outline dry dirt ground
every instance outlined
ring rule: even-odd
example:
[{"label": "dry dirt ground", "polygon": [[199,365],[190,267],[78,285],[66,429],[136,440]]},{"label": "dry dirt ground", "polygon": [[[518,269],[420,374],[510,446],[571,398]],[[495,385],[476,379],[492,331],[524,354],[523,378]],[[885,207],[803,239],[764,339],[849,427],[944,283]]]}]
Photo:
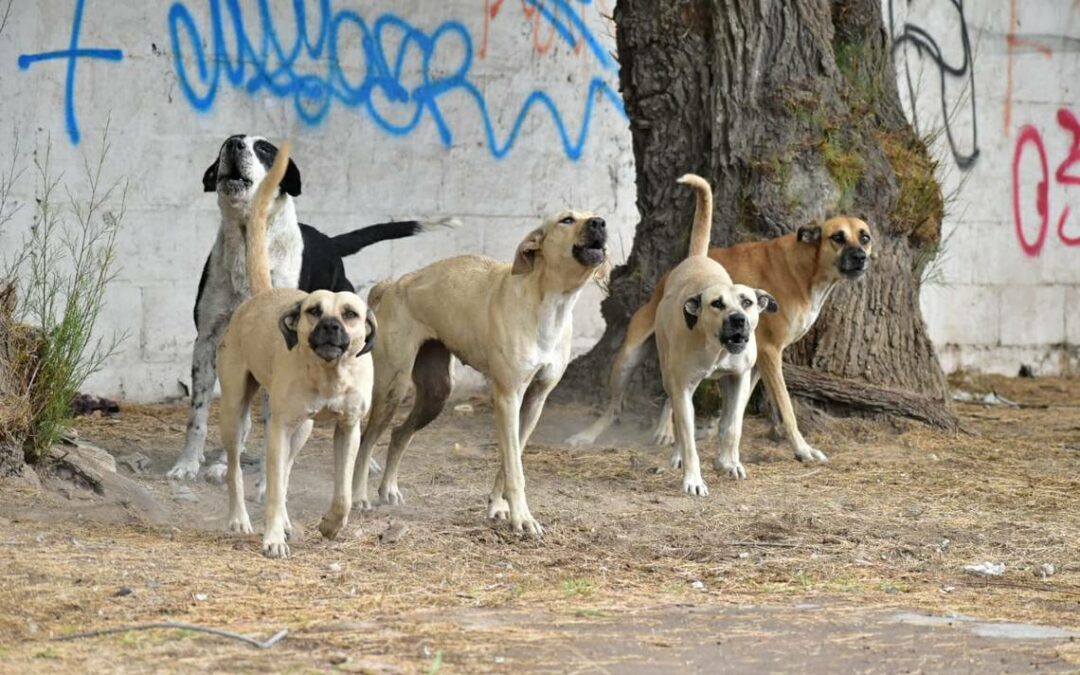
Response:
[{"label": "dry dirt ground", "polygon": [[[966,431],[953,436],[905,422],[838,420],[818,425],[809,440],[832,456],[826,465],[800,465],[770,436],[762,418],[750,418],[743,444],[749,480],[737,484],[708,470],[710,496],[685,497],[663,451],[647,444],[648,420],[626,421],[594,449],[568,449],[560,441],[588,420],[588,410],[551,405],[525,458],[531,508],[548,532],[543,543],[524,540],[485,519],[485,496],[496,469],[490,410],[476,401],[472,413],[450,410],[416,438],[402,469],[406,505],[355,515],[339,541],[323,541],[314,528],[329,499],[331,452],[329,430],[319,429],[300,458],[290,489],[290,512],[299,529],[288,561],[262,558],[258,537],[225,533],[225,488],[207,482],[173,485],[162,477],[183,443],[184,406],[125,407],[115,418],[81,418],[79,436],[118,455],[143,452],[153,464],[134,478],[151,499],[94,492],[55,476],[0,482],[0,671],[215,671],[508,672],[1077,672],[1080,666],[1080,380],[979,378],[958,384],[978,395],[994,389],[1021,406],[957,404]],[[151,630],[57,642],[76,632],[163,620],[219,627],[264,639],[286,627],[289,635],[268,650],[185,630]],[[980,562],[1004,563],[1006,572],[996,579],[972,576],[963,567]],[[260,529],[262,508],[251,502],[252,522]]]}]

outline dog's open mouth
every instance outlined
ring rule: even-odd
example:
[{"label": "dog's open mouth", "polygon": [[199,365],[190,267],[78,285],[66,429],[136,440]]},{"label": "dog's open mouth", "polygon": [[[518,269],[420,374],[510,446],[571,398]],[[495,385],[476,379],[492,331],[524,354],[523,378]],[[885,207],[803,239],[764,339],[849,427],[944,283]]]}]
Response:
[{"label": "dog's open mouth", "polygon": [[721,342],[728,351],[733,354],[741,354],[748,346],[750,339],[749,333],[739,332],[724,335],[723,332],[720,336]]},{"label": "dog's open mouth", "polygon": [[859,278],[867,272],[868,268],[868,263],[862,263],[862,264],[843,266],[840,267],[841,274],[848,279],[854,280]]},{"label": "dog's open mouth", "polygon": [[315,354],[325,361],[329,362],[339,358],[346,352],[345,347],[331,343],[325,343],[311,346]]},{"label": "dog's open mouth", "polygon": [[219,191],[231,194],[238,193],[246,190],[252,186],[253,181],[235,172],[225,175],[219,175],[217,181],[217,187]]},{"label": "dog's open mouth", "polygon": [[603,263],[606,259],[605,242],[602,238],[594,238],[588,242],[575,245],[572,250],[572,254],[575,260],[586,266],[597,266]]}]

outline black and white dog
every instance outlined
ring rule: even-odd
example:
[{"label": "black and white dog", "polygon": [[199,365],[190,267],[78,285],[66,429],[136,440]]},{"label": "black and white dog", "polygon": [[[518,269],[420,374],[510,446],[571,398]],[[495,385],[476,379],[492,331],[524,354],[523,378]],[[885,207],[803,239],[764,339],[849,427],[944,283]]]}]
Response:
[{"label": "black and white dog", "polygon": [[[222,220],[216,241],[202,271],[194,312],[197,335],[194,347],[192,368],[191,409],[183,452],[166,477],[173,479],[193,479],[202,465],[209,409],[216,379],[216,352],[220,337],[234,310],[250,293],[245,263],[245,225],[248,221],[255,189],[272,164],[278,148],[259,136],[233,135],[223,143],[217,158],[203,174],[204,192],[216,192]],[[322,289],[338,292],[355,290],[345,275],[343,259],[376,242],[411,236],[436,225],[447,225],[453,222],[427,223],[416,221],[400,221],[374,225],[332,237],[297,221],[293,198],[301,194],[301,174],[291,159],[268,218],[266,234],[273,287],[297,288],[309,292]]]}]

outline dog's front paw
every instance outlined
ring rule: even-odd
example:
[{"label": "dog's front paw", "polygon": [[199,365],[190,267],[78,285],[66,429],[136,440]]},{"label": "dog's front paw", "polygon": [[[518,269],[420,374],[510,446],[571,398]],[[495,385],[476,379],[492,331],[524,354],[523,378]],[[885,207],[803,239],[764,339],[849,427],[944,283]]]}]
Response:
[{"label": "dog's front paw", "polygon": [[384,486],[380,488],[379,493],[383,504],[394,506],[403,505],[405,502],[403,495],[397,485]]},{"label": "dog's front paw", "polygon": [[179,480],[184,481],[189,480],[193,480],[197,477],[201,463],[197,458],[189,460],[181,457],[166,474],[166,477],[171,480]]},{"label": "dog's front paw", "polygon": [[328,512],[321,520],[318,528],[323,537],[329,540],[334,540],[347,522],[347,518],[343,515],[332,512]]},{"label": "dog's front paw", "polygon": [[253,534],[253,529],[247,513],[243,513],[243,514],[231,517],[228,526],[231,532],[242,534]]},{"label": "dog's front paw", "polygon": [[228,472],[227,464],[220,462],[207,467],[203,474],[204,480],[211,483],[219,485],[223,484],[227,478]]},{"label": "dog's front paw", "polygon": [[275,559],[283,559],[288,558],[290,553],[288,544],[283,541],[277,542],[268,542],[264,541],[263,546],[263,555],[268,558]]},{"label": "dog's front paw", "polygon": [[488,504],[488,518],[494,520],[507,520],[510,516],[510,509],[509,502],[503,497],[489,497]]},{"label": "dog's front paw", "polygon": [[718,457],[714,461],[714,465],[717,470],[727,474],[727,475],[736,480],[743,480],[747,478],[747,474],[745,469],[739,461],[731,462]]},{"label": "dog's front paw", "polygon": [[828,457],[824,453],[808,445],[795,451],[795,458],[801,462],[828,462]]},{"label": "dog's front paw", "polygon": [[531,536],[536,539],[543,539],[543,529],[539,522],[527,512],[519,518],[511,518],[512,526],[515,532],[519,532]]},{"label": "dog's front paw", "polygon": [[361,498],[354,498],[353,505],[353,509],[357,511],[364,512],[372,511],[373,507],[372,503],[366,496]]},{"label": "dog's front paw", "polygon": [[700,475],[692,475],[690,476],[684,476],[682,487],[685,493],[692,496],[706,496],[709,494],[707,486]]},{"label": "dog's front paw", "polygon": [[680,447],[674,447],[671,456],[670,460],[670,464],[673,469],[682,469],[682,452]]}]

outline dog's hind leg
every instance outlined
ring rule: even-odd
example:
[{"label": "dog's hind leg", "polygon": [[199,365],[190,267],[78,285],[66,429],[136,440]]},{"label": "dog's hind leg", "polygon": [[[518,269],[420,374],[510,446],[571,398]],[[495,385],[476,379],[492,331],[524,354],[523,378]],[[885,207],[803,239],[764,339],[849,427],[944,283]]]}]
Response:
[{"label": "dog's hind leg", "polygon": [[[384,357],[377,353],[375,360],[375,381],[373,387],[371,407],[366,427],[362,429],[359,453],[352,478],[353,504],[357,509],[369,510],[373,507],[368,496],[368,475],[375,446],[385,430],[390,424],[397,408],[407,395],[408,387],[404,380],[406,369],[397,363],[389,363],[390,359],[396,359],[407,347],[395,347],[395,352]],[[376,352],[380,352],[380,345],[376,344]]]},{"label": "dog's hind leg", "polygon": [[426,426],[440,414],[452,390],[453,382],[451,367],[451,354],[440,341],[431,340],[424,343],[417,353],[412,372],[412,379],[415,390],[414,404],[410,413],[402,425],[393,430],[387,456],[386,466],[379,490],[380,497],[383,503],[393,505],[405,503],[397,482],[401,458],[415,433]]},{"label": "dog's hind leg", "polygon": [[757,365],[770,395],[776,403],[780,413],[785,433],[799,461],[827,461],[827,455],[809,445],[800,432],[783,376],[782,367],[782,358],[779,352],[759,346],[758,351]]},{"label": "dog's hind leg", "polygon": [[254,395],[259,386],[246,371],[238,371],[223,378],[222,387],[222,396],[219,417],[222,440],[226,450],[227,462],[226,478],[229,494],[229,513],[228,526],[231,531],[248,534],[253,531],[245,505],[243,479],[240,457],[244,433],[244,419],[247,415]]},{"label": "dog's hind leg", "polygon": [[740,480],[746,478],[746,472],[740,460],[740,447],[744,412],[752,390],[753,376],[749,373],[724,376],[721,382],[723,395],[722,410],[720,425],[720,434],[719,453],[715,461],[716,470],[724,471],[733,478]]},{"label": "dog's hind leg", "polygon": [[213,330],[199,334],[194,345],[192,367],[191,408],[188,421],[184,448],[180,457],[168,472],[167,478],[177,480],[190,480],[196,477],[203,460],[203,451],[207,435],[209,411],[216,378],[216,352],[221,332],[224,327],[223,322],[220,327],[216,325]]},{"label": "dog's hind leg", "polygon": [[339,419],[334,432],[335,465],[334,490],[330,508],[320,521],[319,530],[326,539],[334,539],[347,522],[349,512],[351,508],[351,482],[360,441],[360,419]]},{"label": "dog's hind leg", "polygon": [[608,400],[602,415],[587,428],[567,439],[566,443],[573,447],[578,447],[590,445],[615,422],[623,404],[627,381],[646,355],[645,346],[654,333],[655,318],[658,301],[651,299],[649,303],[637,310],[629,322],[625,339],[613,361],[608,383]]}]

